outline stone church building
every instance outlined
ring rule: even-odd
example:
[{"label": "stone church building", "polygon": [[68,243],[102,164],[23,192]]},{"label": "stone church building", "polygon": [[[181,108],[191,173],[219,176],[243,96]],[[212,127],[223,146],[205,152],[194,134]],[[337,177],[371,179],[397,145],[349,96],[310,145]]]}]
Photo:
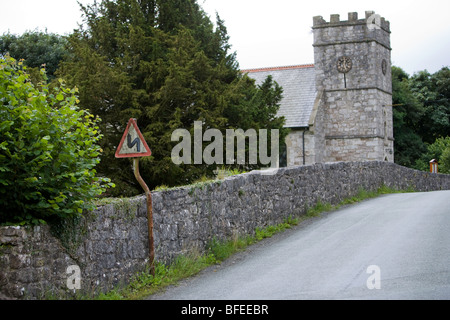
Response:
[{"label": "stone church building", "polygon": [[390,23],[371,11],[366,11],[364,19],[358,19],[358,13],[349,13],[347,21],[341,21],[339,15],[331,15],[329,23],[320,16],[313,17],[314,49],[314,64],[280,67],[242,70],[261,84],[269,74],[283,89],[283,97],[278,115],[286,118],[285,126],[292,130],[286,140],[286,161],[288,166],[341,161],[366,161],[377,160],[394,162],[393,145],[392,92],[391,69]]}]

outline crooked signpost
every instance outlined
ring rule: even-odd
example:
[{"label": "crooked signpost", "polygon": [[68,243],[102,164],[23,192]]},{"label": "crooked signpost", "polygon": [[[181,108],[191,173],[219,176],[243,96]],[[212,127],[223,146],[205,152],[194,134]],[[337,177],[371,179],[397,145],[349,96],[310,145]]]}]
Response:
[{"label": "crooked signpost", "polygon": [[149,156],[151,155],[151,151],[138,127],[135,119],[131,118],[128,123],[119,145],[114,156],[117,158],[133,158],[133,164],[134,174],[137,180],[145,192],[147,200],[148,231],[149,241],[149,259],[150,271],[152,275],[155,275],[154,258],[153,222],[152,211],[152,202],[151,193],[148,187],[140,175],[139,170],[139,158]]}]

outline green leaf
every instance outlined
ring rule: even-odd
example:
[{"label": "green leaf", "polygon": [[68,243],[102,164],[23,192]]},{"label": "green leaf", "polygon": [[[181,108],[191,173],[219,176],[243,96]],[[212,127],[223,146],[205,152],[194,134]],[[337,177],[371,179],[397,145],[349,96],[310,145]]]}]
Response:
[{"label": "green leaf", "polygon": [[37,181],[39,180],[35,177],[33,177],[25,179],[26,182],[32,183]]}]

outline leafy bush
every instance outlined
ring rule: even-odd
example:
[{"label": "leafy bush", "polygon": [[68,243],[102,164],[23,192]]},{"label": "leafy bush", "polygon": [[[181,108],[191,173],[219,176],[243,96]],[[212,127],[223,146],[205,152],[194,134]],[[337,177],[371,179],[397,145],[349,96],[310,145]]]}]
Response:
[{"label": "leafy bush", "polygon": [[425,171],[429,171],[429,160],[435,159],[439,162],[438,171],[439,173],[443,173],[450,174],[450,136],[445,137],[441,137],[436,139],[434,143],[427,145],[427,152],[424,153],[420,159],[416,161],[416,168]]},{"label": "leafy bush", "polygon": [[53,88],[49,88],[44,70],[41,70],[42,81],[35,87],[29,80],[29,76],[25,71],[22,61],[18,62],[9,56],[0,57],[0,224],[37,224],[61,218],[74,217],[82,214],[83,210],[92,208],[92,199],[101,194],[109,187],[113,186],[109,179],[96,177],[95,167],[99,162],[101,150],[97,143],[102,138],[97,125],[100,120],[85,110],[80,110],[77,106],[77,88],[71,89],[66,88],[63,81]]}]

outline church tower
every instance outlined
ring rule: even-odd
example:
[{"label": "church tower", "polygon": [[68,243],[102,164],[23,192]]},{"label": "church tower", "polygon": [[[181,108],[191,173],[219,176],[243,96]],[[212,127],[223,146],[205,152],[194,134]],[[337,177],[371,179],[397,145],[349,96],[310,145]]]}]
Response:
[{"label": "church tower", "polygon": [[326,22],[321,16],[315,16],[313,20],[315,73],[316,89],[322,93],[320,111],[323,122],[323,162],[350,161],[365,161],[376,160],[394,162],[393,147],[392,92],[391,69],[390,23],[372,11],[367,11],[365,19],[358,19],[358,13],[348,13],[348,21],[340,21],[339,15],[331,15],[330,21]]}]

